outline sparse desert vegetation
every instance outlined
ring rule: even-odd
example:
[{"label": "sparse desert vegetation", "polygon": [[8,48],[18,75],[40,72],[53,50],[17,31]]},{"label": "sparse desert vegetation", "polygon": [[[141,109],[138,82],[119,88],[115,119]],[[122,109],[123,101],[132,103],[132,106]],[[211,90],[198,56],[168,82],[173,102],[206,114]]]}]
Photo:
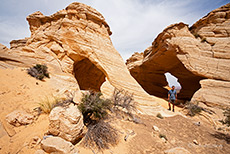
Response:
[{"label": "sparse desert vegetation", "polygon": [[184,109],[185,107],[188,111],[187,115],[192,116],[194,116],[198,114],[202,111],[202,108],[200,107],[198,102],[196,103],[188,101],[185,103],[185,105]]},{"label": "sparse desert vegetation", "polygon": [[115,117],[119,114],[124,114],[129,116],[134,117],[133,113],[136,109],[136,106],[133,100],[133,96],[127,92],[123,90],[121,90],[115,89],[113,95],[111,99],[107,99],[103,98],[102,93],[98,92],[91,91],[87,94],[83,94],[83,96],[79,105],[78,106],[79,109],[82,113],[84,118],[84,122],[88,129],[87,133],[83,139],[83,143],[85,147],[91,148],[92,150],[95,149],[100,151],[105,149],[109,149],[110,144],[112,146],[116,144],[119,136],[117,130],[111,126],[109,122],[108,121],[108,115],[110,112],[110,116],[114,116],[111,114],[115,113]]},{"label": "sparse desert vegetation", "polygon": [[97,150],[101,151],[103,150],[108,149],[112,146],[116,145],[118,142],[118,131],[114,128],[113,128],[109,122],[105,122],[104,120],[100,120],[96,123],[88,126],[88,130],[83,139],[83,142],[84,146],[93,150]]},{"label": "sparse desert vegetation", "polygon": [[60,98],[53,96],[46,96],[45,98],[41,99],[41,101],[37,104],[39,105],[38,110],[40,110],[42,113],[49,114],[54,107],[62,101]]},{"label": "sparse desert vegetation", "polygon": [[88,94],[83,94],[83,96],[79,105],[78,106],[79,110],[82,112],[84,119],[84,121],[85,125],[89,125],[93,123],[97,123],[100,119],[104,119],[108,114],[108,112],[111,108],[112,104],[110,100],[102,98],[102,93],[98,92],[89,91],[91,92]]},{"label": "sparse desert vegetation", "polygon": [[46,65],[40,64],[36,64],[36,65],[28,69],[27,70],[28,74],[32,76],[33,77],[34,77],[39,80],[43,80],[45,77],[49,78],[49,76],[48,67]]},{"label": "sparse desert vegetation", "polygon": [[221,122],[229,127],[230,125],[230,108],[226,108],[226,110],[225,108],[223,113],[225,118],[222,120],[221,121]]},{"label": "sparse desert vegetation", "polygon": [[[144,3],[140,1],[116,3],[115,7],[109,7],[107,13],[115,13],[118,5],[123,17],[117,12],[118,17],[116,23],[121,23],[121,26],[113,27],[106,20],[100,12],[90,6],[78,2],[74,2],[67,6],[66,2],[56,4],[47,0],[47,8],[65,4],[67,7],[51,15],[45,15],[37,8],[34,13],[25,15],[27,9],[35,9],[24,6],[30,4],[15,1],[12,13],[12,3],[2,3],[4,20],[6,24],[13,20],[17,21],[12,30],[8,35],[13,26],[0,24],[1,41],[5,42],[19,30],[24,30],[16,18],[20,16],[25,16],[30,30],[30,36],[20,39],[11,41],[10,44],[0,45],[0,153],[15,154],[41,154],[45,153],[80,154],[120,154],[183,153],[192,154],[229,153],[230,145],[230,111],[229,107],[230,93],[229,36],[230,32],[229,25],[230,4],[223,1],[219,3],[210,3],[211,8],[217,8],[196,22],[194,16],[202,15],[209,5],[190,2],[176,4],[171,6],[172,2],[151,1]],[[168,110],[167,92],[173,81],[168,80],[174,76],[175,86],[181,87],[173,112]],[[181,22],[167,26],[157,22],[158,14],[150,15],[159,11],[163,20],[171,21],[177,18],[181,12],[186,14],[185,18],[190,17],[192,25]],[[153,40],[143,52],[134,54],[125,63],[123,58],[133,50],[140,51],[139,45],[150,39],[154,33]],[[114,39],[124,43],[113,43],[126,48],[114,47],[111,37],[111,28],[116,33],[116,28],[121,28],[123,33],[121,39]],[[136,21],[138,26],[145,25],[139,31],[131,30]],[[94,6],[103,6],[102,1],[94,3]],[[166,72],[172,74],[170,78],[165,77]],[[132,22],[125,23],[127,16],[127,22],[133,15]],[[159,35],[155,35],[159,29],[163,30]],[[167,18],[168,14],[176,18]],[[188,102],[183,106],[187,99],[193,102]],[[205,10],[196,12],[199,8]],[[194,7],[196,5],[202,5],[202,7]],[[89,5],[93,2],[86,1]],[[138,39],[139,36],[139,42],[132,39]]]}]

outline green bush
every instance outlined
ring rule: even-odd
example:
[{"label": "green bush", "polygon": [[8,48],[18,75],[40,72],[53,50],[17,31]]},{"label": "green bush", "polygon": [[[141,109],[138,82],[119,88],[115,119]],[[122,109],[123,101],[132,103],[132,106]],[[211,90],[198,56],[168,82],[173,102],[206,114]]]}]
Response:
[{"label": "green bush", "polygon": [[229,127],[230,125],[230,108],[226,108],[223,113],[225,117],[226,118],[220,121],[221,122]]},{"label": "green bush", "polygon": [[[82,144],[83,142],[84,146],[90,148],[91,150],[96,149],[100,151],[104,149],[109,149],[109,146],[114,145],[117,143],[118,137],[117,130],[112,127],[108,122],[105,122],[106,118],[107,116],[108,118],[108,113],[119,112],[124,112],[130,115],[132,115],[132,111],[135,111],[136,107],[135,106],[134,100],[132,95],[127,92],[115,89],[112,99],[105,99],[102,97],[102,93],[98,92],[94,92],[92,91],[87,94],[83,94],[83,96],[79,105],[78,106],[79,110],[82,112],[84,120],[84,124],[88,127],[88,130],[84,138]],[[137,121],[134,116],[132,116],[135,121]]]},{"label": "green bush", "polygon": [[86,125],[90,125],[88,124],[94,123],[100,120],[100,119],[104,119],[107,116],[108,112],[111,108],[112,104],[110,100],[109,99],[105,99],[101,98],[102,94],[103,93],[98,92],[94,92],[92,91],[88,94],[83,94],[83,96],[79,105],[78,106],[79,110],[82,112],[84,119],[85,126]]},{"label": "green bush", "polygon": [[35,79],[43,80],[45,76],[46,77],[49,78],[48,67],[46,65],[36,64],[36,65],[28,69],[27,68],[27,73],[33,77],[37,78]]}]

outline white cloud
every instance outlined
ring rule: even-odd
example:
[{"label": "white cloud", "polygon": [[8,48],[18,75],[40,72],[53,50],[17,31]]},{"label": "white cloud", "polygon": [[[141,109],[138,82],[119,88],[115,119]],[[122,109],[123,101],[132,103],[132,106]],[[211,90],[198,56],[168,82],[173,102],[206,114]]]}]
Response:
[{"label": "white cloud", "polygon": [[[114,45],[124,59],[128,58],[136,51],[140,52],[147,48],[159,33],[170,24],[176,23],[181,21],[190,24],[190,25],[213,9],[219,7],[227,2],[224,0],[214,1],[216,0],[183,0],[185,1],[177,0],[80,0],[78,1],[89,5],[101,12],[110,26],[113,33],[111,37]],[[25,20],[26,16],[38,10],[46,15],[50,15],[68,6],[74,0],[37,0],[33,1],[29,0],[9,0],[1,2],[0,11],[0,43],[7,45],[6,42],[9,42],[14,39],[23,38],[30,35],[28,25]]]}]

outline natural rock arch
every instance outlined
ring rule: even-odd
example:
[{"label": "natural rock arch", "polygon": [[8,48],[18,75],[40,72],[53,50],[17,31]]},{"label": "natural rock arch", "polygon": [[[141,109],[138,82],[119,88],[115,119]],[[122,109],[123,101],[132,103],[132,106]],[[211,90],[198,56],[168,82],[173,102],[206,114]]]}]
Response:
[{"label": "natural rock arch", "polygon": [[[27,38],[25,44],[19,43],[24,41],[15,41],[11,43],[12,47],[11,52],[4,52],[5,54],[1,54],[0,57],[4,58],[18,59],[17,66],[25,67],[29,67],[34,64],[38,63],[47,64],[51,75],[50,82],[52,86],[59,94],[79,91],[81,89],[91,89],[102,92],[105,97],[111,97],[114,88],[121,89],[133,94],[134,99],[138,104],[138,109],[140,113],[151,114],[155,114],[161,106],[158,105],[162,102],[166,102],[164,100],[150,95],[143,90],[143,89],[130,74],[121,56],[114,47],[110,38],[111,33],[109,26],[102,15],[96,10],[91,7],[81,3],[75,2],[65,8],[52,15],[48,16],[43,15],[41,12],[36,12],[28,16],[27,20],[29,23],[31,32],[31,36]],[[13,61],[8,59],[3,64],[10,67]],[[93,73],[97,74],[91,79],[95,81],[88,80]],[[102,82],[105,80],[106,75],[106,81],[104,86],[100,87]]]},{"label": "natural rock arch", "polygon": [[[146,61],[145,62],[142,58],[142,64],[138,66],[136,65],[137,66],[130,65],[131,61],[129,60],[127,64],[131,74],[138,82],[143,88],[143,89],[151,95],[157,96],[162,98],[166,98],[167,96],[167,91],[164,87],[168,85],[166,78],[164,74],[167,72],[171,73],[174,76],[178,78],[178,81],[181,85],[183,87],[180,92],[180,95],[178,95],[178,99],[185,100],[190,100],[195,92],[201,87],[199,83],[199,81],[204,78],[203,77],[196,75],[191,72],[187,70],[180,60],[177,57],[175,53],[175,49],[171,48],[170,50],[161,48],[163,54],[161,53],[155,53],[154,58],[150,58]],[[146,49],[143,56],[147,56],[154,47],[149,47],[151,48]],[[130,58],[137,56],[138,53],[136,53]]]},{"label": "natural rock arch", "polygon": [[102,84],[105,80],[105,76],[103,72],[94,65],[88,58],[85,58],[79,61],[74,63],[73,73],[76,79],[81,90],[89,90],[100,91],[100,88]]},{"label": "natural rock arch", "polygon": [[226,4],[226,5],[214,10],[190,27],[183,23],[174,24],[167,27],[163,32],[159,34],[150,47],[145,50],[143,54],[135,53],[131,58],[127,60],[127,65],[132,75],[148,93],[156,96],[165,97],[167,91],[163,89],[163,86],[167,85],[164,74],[165,72],[169,72],[177,78],[183,88],[179,96],[180,99],[193,99],[190,101],[203,102],[210,105],[229,105],[228,89],[230,81],[230,51],[230,29],[229,25],[230,19],[230,3]]}]

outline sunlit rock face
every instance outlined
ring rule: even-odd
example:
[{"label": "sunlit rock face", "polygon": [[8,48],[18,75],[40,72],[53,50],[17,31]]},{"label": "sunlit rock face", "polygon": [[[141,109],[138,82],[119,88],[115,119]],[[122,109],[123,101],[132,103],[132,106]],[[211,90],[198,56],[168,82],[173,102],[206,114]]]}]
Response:
[{"label": "sunlit rock face", "polygon": [[106,79],[108,83],[113,87],[108,90],[106,86],[104,86],[102,91],[106,97],[112,95],[113,88],[122,89],[134,94],[135,101],[137,101],[140,106],[144,106],[145,108],[158,106],[158,103],[164,100],[148,95],[130,74],[123,60],[112,44],[110,37],[111,33],[110,29],[103,16],[97,11],[91,7],[80,3],[74,2],[62,10],[50,16],[45,16],[39,11],[32,14],[27,17],[27,20],[30,26],[31,36],[23,40],[16,40],[11,42],[11,49],[1,50],[1,58],[5,60],[1,62],[1,66],[8,67],[30,67],[35,64],[40,63],[48,65],[51,76],[52,86],[55,86],[59,92],[65,92],[77,90],[90,90],[101,91],[101,86]]},{"label": "sunlit rock face", "polygon": [[[213,104],[218,104],[222,103],[218,99],[223,99],[224,93],[214,89],[222,88],[218,86],[215,81],[230,83],[230,15],[230,3],[224,6],[214,10],[194,24],[190,29],[186,24],[182,23],[174,24],[166,28],[163,32],[159,34],[150,47],[146,49],[142,55],[134,54],[127,62],[128,70],[129,68],[131,74],[149,94],[161,97],[167,96],[167,92],[163,87],[167,85],[164,73],[169,72],[177,78],[183,88],[178,96],[182,100],[190,100],[196,91],[201,88],[198,92],[202,94],[202,89],[209,89],[212,92],[217,96],[212,101]],[[205,101],[208,95],[197,94],[193,99],[195,101]],[[224,104],[228,104],[230,103],[228,98],[224,97],[226,100]],[[213,79],[210,80],[198,83],[204,79]],[[223,84],[226,86],[229,84]]]}]

